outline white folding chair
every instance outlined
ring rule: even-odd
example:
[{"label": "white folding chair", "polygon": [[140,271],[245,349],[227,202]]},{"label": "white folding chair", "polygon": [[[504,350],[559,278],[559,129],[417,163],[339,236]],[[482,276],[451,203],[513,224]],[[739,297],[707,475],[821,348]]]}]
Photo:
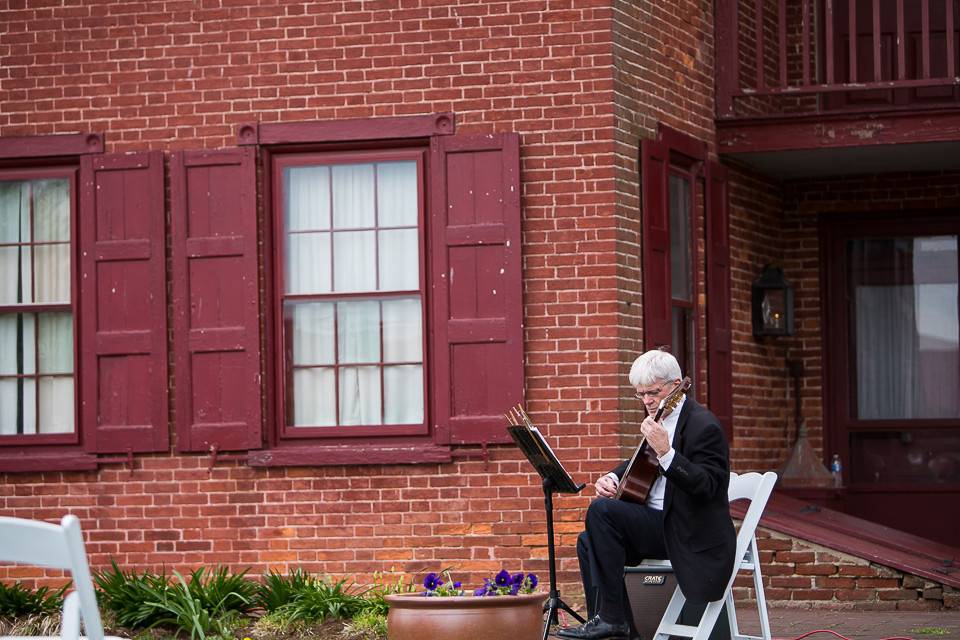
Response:
[{"label": "white folding chair", "polygon": [[[755,530],[777,479],[776,472],[769,471],[761,475],[755,472],[741,474],[731,473],[728,494],[730,502],[740,499],[749,499],[751,503],[744,517],[737,536],[736,552],[733,572],[728,582],[723,598],[707,604],[699,622],[696,626],[679,624],[680,615],[686,601],[679,587],[676,587],[655,634],[653,640],[668,640],[671,635],[701,640],[708,640],[725,603],[731,632],[731,640],[772,640],[764,593]],[[741,635],[738,625],[732,590],[735,579],[740,570],[752,571],[761,628],[761,636]],[[654,560],[641,563],[641,567],[669,566],[669,560]]]},{"label": "white folding chair", "polygon": [[[91,640],[104,640],[103,629],[78,518],[73,515],[66,515],[59,525],[38,521],[0,516],[0,561],[35,565],[44,567],[69,570],[74,588],[64,599],[60,639],[65,640],[77,640],[80,636],[81,619],[86,636]],[[0,639],[19,638],[24,636],[7,636]]]}]

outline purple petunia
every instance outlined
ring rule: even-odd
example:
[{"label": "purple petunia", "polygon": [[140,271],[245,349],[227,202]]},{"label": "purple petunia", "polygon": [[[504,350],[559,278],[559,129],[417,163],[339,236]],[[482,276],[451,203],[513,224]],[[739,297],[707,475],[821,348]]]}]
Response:
[{"label": "purple petunia", "polygon": [[495,577],[495,582],[498,587],[507,587],[511,582],[511,577],[509,573],[505,570],[501,570]]},{"label": "purple petunia", "polygon": [[424,578],[423,587],[429,591],[435,591],[439,586],[443,584],[436,573],[431,572]]},{"label": "purple petunia", "polygon": [[531,590],[537,587],[538,583],[538,579],[536,574],[530,573],[527,577],[529,581],[529,587]]},{"label": "purple petunia", "polygon": [[518,585],[522,585],[524,579],[524,575],[522,572],[513,575],[511,581],[512,584]]}]

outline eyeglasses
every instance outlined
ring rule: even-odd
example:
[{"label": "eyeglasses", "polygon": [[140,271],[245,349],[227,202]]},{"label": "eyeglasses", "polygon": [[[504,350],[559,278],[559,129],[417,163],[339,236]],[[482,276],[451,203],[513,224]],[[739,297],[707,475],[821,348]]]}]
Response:
[{"label": "eyeglasses", "polygon": [[638,392],[635,393],[635,397],[640,400],[644,400],[646,398],[655,398],[664,390],[662,385],[655,389],[646,391]]}]

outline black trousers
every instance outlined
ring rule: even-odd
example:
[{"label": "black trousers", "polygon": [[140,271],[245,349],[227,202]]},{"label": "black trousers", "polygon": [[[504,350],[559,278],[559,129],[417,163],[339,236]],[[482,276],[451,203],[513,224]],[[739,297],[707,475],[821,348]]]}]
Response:
[{"label": "black trousers", "polygon": [[667,559],[663,529],[664,516],[662,511],[616,499],[596,498],[590,503],[585,521],[585,531],[578,537],[577,550],[589,618],[599,614],[604,621],[614,624],[628,622],[635,633],[635,629],[624,582],[624,566],[639,564],[643,559]]}]

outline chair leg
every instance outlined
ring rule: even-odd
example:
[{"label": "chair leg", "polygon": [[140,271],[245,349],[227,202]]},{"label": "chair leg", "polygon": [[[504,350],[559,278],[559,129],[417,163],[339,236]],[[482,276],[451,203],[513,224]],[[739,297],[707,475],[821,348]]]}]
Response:
[{"label": "chair leg", "polygon": [[80,633],[80,608],[79,595],[75,590],[67,595],[64,601],[62,611],[62,621],[60,638],[63,640],[78,640]]},{"label": "chair leg", "polygon": [[732,589],[728,589],[725,598],[727,613],[727,617],[730,629],[730,634],[731,640],[739,640],[741,636],[739,629]]},{"label": "chair leg", "polygon": [[665,631],[666,627],[677,624],[686,601],[679,587],[676,587],[670,600],[662,616],[653,640],[669,640],[670,634]]},{"label": "chair leg", "polygon": [[719,600],[708,603],[700,620],[692,640],[708,640],[717,622],[724,603],[724,599]]},{"label": "chair leg", "polygon": [[753,576],[757,604],[760,621],[761,631],[761,637],[765,640],[771,640],[771,632],[766,604],[756,539],[755,537],[751,542],[754,561]]}]

